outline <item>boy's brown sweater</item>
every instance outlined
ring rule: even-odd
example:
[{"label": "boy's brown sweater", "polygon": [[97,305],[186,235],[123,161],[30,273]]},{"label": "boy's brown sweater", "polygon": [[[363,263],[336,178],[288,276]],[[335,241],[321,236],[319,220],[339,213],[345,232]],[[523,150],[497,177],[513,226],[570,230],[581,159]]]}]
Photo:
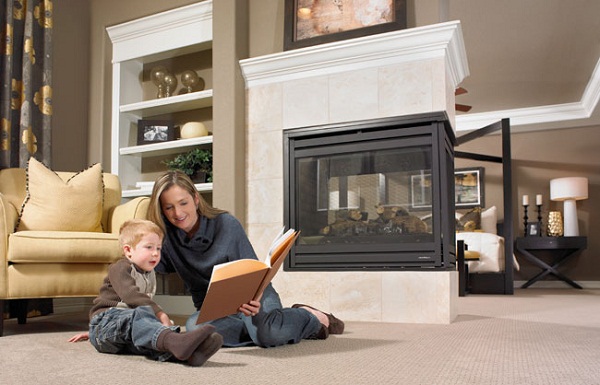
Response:
[{"label": "boy's brown sweater", "polygon": [[106,276],[100,289],[98,297],[93,301],[93,305],[89,313],[90,319],[94,316],[110,308],[116,307],[125,308],[135,308],[139,306],[151,306],[156,314],[163,309],[151,299],[154,294],[156,289],[156,280],[154,271],[148,272],[144,272],[135,265],[128,259],[124,257],[110,266]]}]

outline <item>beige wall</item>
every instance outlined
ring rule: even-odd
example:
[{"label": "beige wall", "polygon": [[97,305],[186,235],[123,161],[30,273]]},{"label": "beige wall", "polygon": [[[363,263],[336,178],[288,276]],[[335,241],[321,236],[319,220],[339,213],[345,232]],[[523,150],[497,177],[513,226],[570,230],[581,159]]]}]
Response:
[{"label": "beige wall", "polygon": [[53,60],[53,96],[52,167],[57,170],[70,171],[79,171],[87,167],[88,107],[89,89],[88,85],[89,73],[89,24],[90,20],[89,5],[88,1],[70,0],[62,0],[54,3],[54,18],[53,39],[54,43]]},{"label": "beige wall", "polygon": [[[86,3],[79,0],[62,0],[55,4],[56,21],[64,20],[68,23],[55,28],[55,52],[63,52],[55,58],[54,133],[54,164],[63,169],[76,170],[95,162],[102,162],[105,169],[110,169],[110,119],[111,45],[105,30],[108,26],[194,2],[189,0],[90,0]],[[600,221],[594,214],[600,206],[600,155],[596,148],[600,140],[599,127],[513,134],[514,180],[514,199],[515,233],[522,234],[520,198],[523,194],[544,194],[544,213],[548,212],[549,180],[556,177],[576,175],[587,176],[590,181],[590,199],[578,203],[581,234],[590,236],[588,249],[564,267],[565,273],[576,280],[600,281],[600,240],[592,237]],[[238,46],[225,48],[219,55],[226,60],[242,59],[246,48],[249,58],[281,51],[283,46],[284,0],[264,0],[258,1],[228,0],[217,7],[230,14],[216,17],[224,23],[243,20],[243,16],[230,11],[236,7],[248,7],[249,28],[247,32],[248,46],[244,48],[244,31],[227,25],[215,26],[215,34],[223,35],[221,40]],[[216,108],[214,121],[220,120],[235,137],[226,146],[243,146],[240,142],[245,136],[238,125],[244,121],[244,113],[240,108],[243,98],[232,101],[232,108]],[[480,165],[486,167],[486,206],[495,205],[502,209],[500,169],[498,165],[465,163],[457,160],[457,167]],[[428,20],[436,21],[444,10],[439,7],[436,0],[427,0],[416,7],[414,1],[409,1],[409,27]],[[500,155],[499,136],[490,136],[464,146],[464,150]],[[237,216],[244,201],[236,197],[236,183],[231,182],[232,187],[221,193],[216,205],[232,210]],[[243,92],[239,85],[239,78],[227,80],[227,76],[235,76],[235,66],[231,66],[219,76],[227,82],[219,92],[232,93]],[[240,158],[225,159],[222,166],[229,179],[244,184],[243,175],[236,170]],[[526,279],[538,271],[524,262],[522,271],[514,277],[519,280]],[[63,83],[69,83],[64,92],[56,87]],[[550,209],[559,209],[561,205],[551,202]],[[89,67],[85,68],[85,54],[89,57]],[[82,58],[71,59],[76,50]],[[89,30],[84,29],[89,20]]]}]

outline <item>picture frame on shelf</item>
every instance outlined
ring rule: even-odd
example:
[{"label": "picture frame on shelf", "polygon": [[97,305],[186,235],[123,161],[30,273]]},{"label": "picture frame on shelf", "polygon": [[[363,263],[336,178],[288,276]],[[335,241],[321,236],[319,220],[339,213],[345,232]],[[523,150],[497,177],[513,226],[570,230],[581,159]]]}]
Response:
[{"label": "picture frame on shelf", "polygon": [[529,222],[528,221],[525,235],[528,236],[542,236],[541,231],[541,227],[539,222]]},{"label": "picture frame on shelf", "polygon": [[[336,0],[332,1],[312,0],[285,0],[284,33],[284,50],[294,49],[369,35],[407,28],[407,11],[406,0]],[[356,17],[355,7],[361,7],[360,20]]]},{"label": "picture frame on shelf", "polygon": [[[478,207],[485,207],[484,194],[484,167],[476,167],[474,168],[463,168],[455,170],[455,205],[456,209],[464,209]],[[431,201],[432,193],[431,174],[423,172],[411,175],[410,186],[410,210],[420,210],[431,209],[432,202]]]},{"label": "picture frame on shelf", "polygon": [[137,145],[160,143],[171,141],[175,139],[175,135],[173,122],[169,120],[146,120],[142,119],[138,120]]}]

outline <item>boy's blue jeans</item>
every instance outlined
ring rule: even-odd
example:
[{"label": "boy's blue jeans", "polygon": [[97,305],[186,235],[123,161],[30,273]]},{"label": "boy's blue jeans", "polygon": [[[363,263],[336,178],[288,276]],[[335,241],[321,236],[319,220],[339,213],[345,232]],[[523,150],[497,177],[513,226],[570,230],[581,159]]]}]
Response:
[{"label": "boy's blue jeans", "polygon": [[[159,352],[156,345],[159,334],[170,327],[164,326],[156,317],[151,307],[147,306],[142,306],[134,309],[116,308],[111,308],[93,317],[89,325],[89,339],[98,352],[115,354],[122,353],[145,355],[160,361],[165,361],[171,358],[172,354],[168,352]],[[179,332],[179,326],[173,326],[169,329]]]},{"label": "boy's blue jeans", "polygon": [[[278,294],[269,286],[265,291],[261,300],[261,310],[255,317],[246,317],[242,313],[207,322],[215,327],[217,332],[223,336],[224,341],[223,346],[228,347],[244,346],[254,344],[264,347],[270,347],[299,342],[304,339],[314,336],[321,329],[321,324],[317,317],[303,309],[293,308],[282,308]],[[198,310],[187,319],[186,326],[187,331],[200,327],[205,324],[196,325],[196,321],[199,315]]]}]

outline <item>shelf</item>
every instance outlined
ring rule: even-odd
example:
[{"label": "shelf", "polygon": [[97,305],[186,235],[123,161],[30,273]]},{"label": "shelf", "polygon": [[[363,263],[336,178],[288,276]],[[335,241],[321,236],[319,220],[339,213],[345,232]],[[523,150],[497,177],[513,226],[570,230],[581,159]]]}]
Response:
[{"label": "shelf", "polygon": [[[212,149],[213,138],[212,134],[202,137],[164,141],[138,145],[138,120],[143,119],[169,120],[178,124],[188,121],[212,122],[213,92],[212,85],[212,12],[213,0],[206,0],[192,4],[168,10],[106,28],[112,44],[111,160],[111,173],[118,175],[123,189],[122,198],[127,199],[151,195],[153,182],[146,182],[167,169],[164,160],[197,148]],[[155,98],[157,89],[147,78],[144,82],[144,72],[161,61],[173,71],[185,68],[201,72],[197,75],[205,77],[207,89],[189,93],[178,90],[171,97]],[[212,183],[197,185],[198,191],[212,193]]]},{"label": "shelf", "polygon": [[213,140],[213,135],[209,136],[206,136],[194,138],[173,140],[162,143],[156,143],[119,148],[119,155],[146,156],[159,156],[179,153],[186,150],[188,148],[194,148],[198,146],[212,144]]},{"label": "shelf", "polygon": [[[122,190],[122,198],[132,198],[146,196],[150,196],[152,192],[152,187],[147,187],[143,189],[138,189]],[[194,184],[198,192],[205,193],[212,192],[213,187],[213,183],[202,183],[198,184]]]},{"label": "shelf", "polygon": [[213,90],[209,89],[190,93],[163,98],[159,98],[125,105],[121,105],[119,109],[121,113],[130,113],[140,117],[147,117],[196,109],[204,108],[212,106]]}]

